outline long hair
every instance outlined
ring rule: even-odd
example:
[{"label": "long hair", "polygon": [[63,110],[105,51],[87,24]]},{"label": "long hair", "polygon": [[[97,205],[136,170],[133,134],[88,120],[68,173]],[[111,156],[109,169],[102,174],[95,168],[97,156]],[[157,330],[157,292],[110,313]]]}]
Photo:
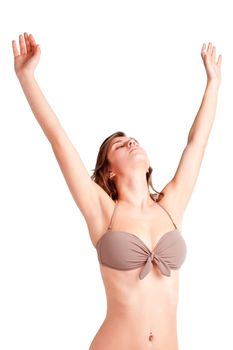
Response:
[{"label": "long hair", "polygon": [[[110,142],[116,137],[125,136],[127,135],[121,131],[117,131],[106,138],[100,146],[96,162],[95,169],[92,169],[93,173],[91,176],[91,179],[96,182],[99,186],[103,188],[106,193],[114,200],[118,199],[118,195],[116,186],[113,180],[108,177],[108,169],[110,164],[107,158],[107,154]],[[158,201],[164,196],[164,193],[156,191],[152,183],[152,175],[153,169],[150,165],[146,175],[147,182],[149,190],[149,185],[156,193],[150,193],[150,196],[153,200]]]}]

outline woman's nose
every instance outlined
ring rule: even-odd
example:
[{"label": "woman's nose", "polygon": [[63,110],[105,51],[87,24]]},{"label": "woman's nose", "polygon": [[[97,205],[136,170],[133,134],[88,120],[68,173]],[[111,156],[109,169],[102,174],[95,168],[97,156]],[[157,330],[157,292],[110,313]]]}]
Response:
[{"label": "woman's nose", "polygon": [[128,141],[128,145],[131,145],[129,146],[134,145],[136,144],[135,140],[131,139]]}]

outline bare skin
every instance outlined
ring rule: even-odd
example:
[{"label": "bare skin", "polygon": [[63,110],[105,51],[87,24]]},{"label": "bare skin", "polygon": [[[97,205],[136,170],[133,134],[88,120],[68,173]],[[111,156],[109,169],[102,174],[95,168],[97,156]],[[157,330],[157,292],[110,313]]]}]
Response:
[{"label": "bare skin", "polygon": [[[89,349],[91,350],[110,349],[114,350],[117,349],[127,350],[131,348],[137,350],[145,349],[168,350],[178,350],[176,315],[178,299],[179,275],[179,270],[173,270],[170,277],[164,276],[154,267],[152,271],[143,280],[139,280],[140,268],[135,270],[127,271],[123,271],[115,270],[100,264],[101,275],[104,283],[107,300],[107,314],[104,321],[93,340]],[[136,208],[132,208],[129,204],[119,201],[112,225],[112,230],[123,230],[128,232],[132,232],[143,240],[150,249],[155,246],[159,239],[164,233],[174,229],[174,225],[168,216],[159,205],[151,199],[150,203],[147,209],[143,210]],[[103,221],[103,228],[102,232],[106,232],[115,204],[111,199],[106,200],[106,217]],[[91,237],[96,237],[96,233],[90,233]],[[165,206],[165,200],[159,202]],[[95,238],[93,244],[96,245]]]},{"label": "bare skin", "polygon": [[[178,350],[178,344],[176,326],[176,315],[178,299],[179,277],[179,270],[172,270],[170,277],[164,276],[154,267],[150,273],[141,281],[138,277],[140,269],[128,271],[120,271],[100,265],[100,269],[102,276],[107,298],[107,313],[104,321],[91,343],[89,350],[150,350]],[[41,52],[40,48],[31,34],[19,35],[19,52],[15,40],[12,41],[15,71],[32,111],[50,143],[70,191],[77,205],[86,221],[91,241],[95,247],[97,242],[107,230],[114,207],[114,202],[100,186],[91,180],[89,174],[76,150],[70,141],[55,114],[42,93],[34,76],[34,72],[39,60]],[[135,233],[151,251],[165,232],[175,229],[167,213],[149,196],[148,186],[145,175],[150,164],[147,154],[143,148],[129,137],[121,137],[113,140],[116,144],[111,144],[107,156],[110,164],[109,177],[114,179],[117,188],[118,198],[118,207],[112,225],[112,230],[120,230]],[[173,178],[169,181],[161,191],[165,194],[160,203],[170,214],[177,227],[181,230],[182,219],[196,182],[215,115],[218,91],[221,80],[221,69],[222,55],[216,60],[216,49],[210,42],[207,47],[203,44],[201,54],[207,75],[207,83],[202,102],[188,136],[188,140]]]}]

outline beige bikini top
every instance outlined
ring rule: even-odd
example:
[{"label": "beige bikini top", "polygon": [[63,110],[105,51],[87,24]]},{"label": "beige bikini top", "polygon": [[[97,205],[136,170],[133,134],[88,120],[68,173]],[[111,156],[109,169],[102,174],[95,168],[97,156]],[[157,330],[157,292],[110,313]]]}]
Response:
[{"label": "beige bikini top", "polygon": [[174,225],[175,229],[164,233],[151,252],[147,246],[139,237],[132,233],[121,231],[112,231],[111,226],[113,218],[117,205],[117,199],[108,229],[97,242],[96,247],[99,263],[101,264],[117,270],[133,270],[142,267],[138,278],[143,279],[151,270],[154,263],[163,275],[168,276],[172,275],[170,270],[179,269],[185,260],[187,251],[186,245],[180,231],[175,224],[167,210],[160,205],[165,211],[166,211]]}]

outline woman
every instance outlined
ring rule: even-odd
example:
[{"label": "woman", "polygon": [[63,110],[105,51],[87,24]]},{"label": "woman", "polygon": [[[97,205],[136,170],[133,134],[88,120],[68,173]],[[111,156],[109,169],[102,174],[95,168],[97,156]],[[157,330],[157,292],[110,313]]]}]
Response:
[{"label": "woman", "polygon": [[14,39],[12,43],[15,72],[33,112],[50,143],[68,186],[75,201],[86,221],[92,243],[96,249],[107,298],[107,315],[90,345],[89,350],[144,350],[148,349],[165,350],[178,350],[176,316],[178,297],[179,270],[186,257],[186,245],[181,233],[182,218],[197,178],[215,115],[218,91],[221,80],[221,54],[216,63],[216,49],[210,42],[207,47],[203,44],[201,54],[207,74],[207,84],[201,105],[188,136],[187,144],[183,152],[176,172],[173,178],[161,191],[153,194],[149,192],[149,186],[153,187],[151,179],[152,169],[146,152],[137,140],[127,136],[122,132],[117,132],[109,136],[101,145],[93,175],[90,177],[82,161],[41,91],[34,77],[34,72],[40,56],[40,49],[32,35],[25,34],[19,36],[20,54]]}]

